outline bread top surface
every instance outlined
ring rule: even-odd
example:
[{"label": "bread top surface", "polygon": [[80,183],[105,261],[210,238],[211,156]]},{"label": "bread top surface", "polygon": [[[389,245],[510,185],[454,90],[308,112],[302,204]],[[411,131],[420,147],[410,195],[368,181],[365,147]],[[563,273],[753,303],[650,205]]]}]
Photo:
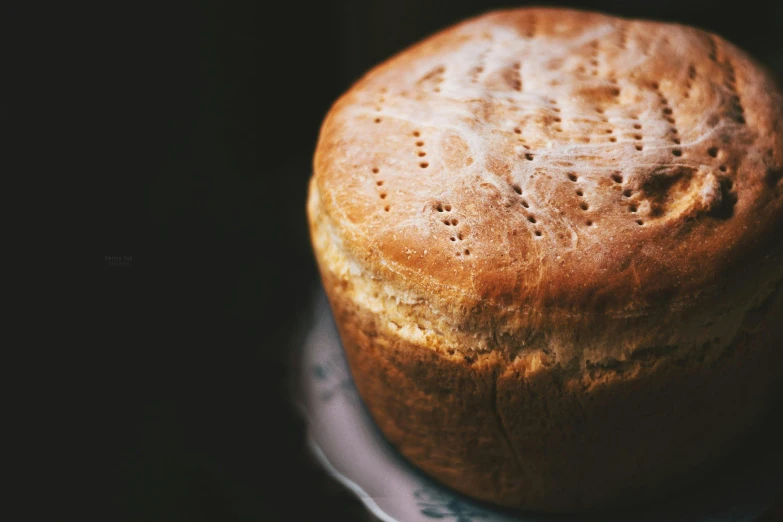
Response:
[{"label": "bread top surface", "polygon": [[629,20],[572,10],[519,9],[491,12],[442,31],[374,68],[335,103],[323,124],[316,151],[312,185],[343,249],[370,275],[421,294],[453,299],[462,306],[488,302],[506,306],[553,307],[583,311],[630,311],[701,298],[752,275],[758,260],[779,247],[783,225],[783,101],[771,77],[739,49],[717,36],[681,25]]}]

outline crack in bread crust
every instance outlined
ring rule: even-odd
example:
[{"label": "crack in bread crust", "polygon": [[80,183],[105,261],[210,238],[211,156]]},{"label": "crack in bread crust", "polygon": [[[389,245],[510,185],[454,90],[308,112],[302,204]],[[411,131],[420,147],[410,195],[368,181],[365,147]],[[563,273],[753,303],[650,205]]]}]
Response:
[{"label": "crack in bread crust", "polygon": [[522,461],[511,440],[504,420],[498,407],[497,390],[497,383],[500,376],[498,375],[493,382],[491,390],[491,398],[490,402],[494,416],[498,424],[498,430],[513,457],[519,473],[522,473],[523,467]]}]

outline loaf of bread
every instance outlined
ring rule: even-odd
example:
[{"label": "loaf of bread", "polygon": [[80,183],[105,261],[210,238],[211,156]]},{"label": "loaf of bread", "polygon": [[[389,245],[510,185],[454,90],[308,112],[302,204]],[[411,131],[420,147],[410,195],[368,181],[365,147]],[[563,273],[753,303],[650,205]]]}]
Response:
[{"label": "loaf of bread", "polygon": [[489,13],[444,30],[374,68],[333,105],[321,128],[309,192],[308,212],[313,248],[358,391],[383,434],[405,457],[429,475],[467,495],[504,506],[547,512],[587,512],[626,508],[677,490],[710,470],[757,424],[783,385],[783,99],[771,76],[745,53],[716,35],[679,25],[630,20],[572,10],[518,9]]}]

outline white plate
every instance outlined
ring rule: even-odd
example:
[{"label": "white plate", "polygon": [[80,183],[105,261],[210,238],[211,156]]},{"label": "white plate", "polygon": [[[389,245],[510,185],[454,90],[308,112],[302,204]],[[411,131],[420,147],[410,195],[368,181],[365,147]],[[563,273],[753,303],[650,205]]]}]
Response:
[{"label": "white plate", "polygon": [[598,522],[751,522],[770,509],[783,488],[783,451],[779,444],[765,444],[762,450],[754,449],[753,458],[743,460],[746,464],[735,466],[728,472],[717,475],[687,493],[639,512],[616,515],[586,516],[542,515],[503,511],[469,499],[425,476],[404,459],[385,439],[376,427],[360,399],[352,381],[328,304],[321,293],[317,298],[315,322],[307,337],[299,360],[297,389],[299,405],[308,422],[308,440],[312,451],[330,474],[356,494],[379,519],[388,522],[431,522],[436,519],[460,522]]}]

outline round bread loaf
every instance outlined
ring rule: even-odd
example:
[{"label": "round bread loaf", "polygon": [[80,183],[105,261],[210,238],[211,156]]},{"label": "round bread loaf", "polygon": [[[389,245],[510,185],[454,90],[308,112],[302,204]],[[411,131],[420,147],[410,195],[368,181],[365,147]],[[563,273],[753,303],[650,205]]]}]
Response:
[{"label": "round bread loaf", "polygon": [[630,20],[571,10],[521,9],[489,13],[440,32],[373,69],[334,104],[322,126],[307,203],[313,247],[358,391],[381,431],[401,453],[426,473],[465,494],[500,505],[550,512],[611,510],[631,506],[679,488],[709,470],[756,425],[782,386],[783,364],[783,100],[771,77],[745,53],[717,36],[686,26]]}]

